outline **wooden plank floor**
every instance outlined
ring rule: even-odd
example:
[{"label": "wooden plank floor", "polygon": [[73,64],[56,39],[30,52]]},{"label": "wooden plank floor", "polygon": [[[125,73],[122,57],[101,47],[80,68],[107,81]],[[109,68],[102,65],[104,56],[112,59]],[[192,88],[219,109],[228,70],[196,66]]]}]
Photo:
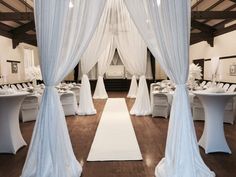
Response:
[{"label": "wooden plank floor", "polygon": [[[155,167],[164,155],[164,151],[166,139],[168,123],[168,120],[163,118],[139,117],[131,117],[140,147],[143,157],[143,161],[105,162],[85,162],[88,155],[103,108],[105,104],[105,100],[95,100],[95,106],[98,113],[94,116],[67,117],[67,122],[71,139],[76,157],[83,166],[83,170],[82,177],[154,177],[154,171]],[[206,155],[201,148],[200,150],[201,154],[205,162],[217,175],[217,177],[232,177],[236,176],[236,125],[225,125],[225,131],[227,140],[232,151],[231,155],[221,153],[217,153]],[[0,177],[19,177],[25,160],[28,146],[19,150],[16,155],[0,154]],[[22,133],[25,140],[29,144],[35,122],[20,123]],[[204,122],[195,122],[195,125],[198,139],[199,139],[203,130]],[[127,94],[119,92],[120,93],[109,93],[109,97],[123,97]],[[129,109],[130,109],[134,101],[128,98],[126,101]]]}]

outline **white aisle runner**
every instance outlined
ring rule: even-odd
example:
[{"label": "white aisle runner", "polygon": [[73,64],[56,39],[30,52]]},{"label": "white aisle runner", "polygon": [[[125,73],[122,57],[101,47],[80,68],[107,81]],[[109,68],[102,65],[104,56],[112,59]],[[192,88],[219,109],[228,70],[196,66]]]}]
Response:
[{"label": "white aisle runner", "polygon": [[105,107],[94,138],[92,146],[89,153],[87,161],[111,161],[132,160],[142,160],[142,156],[139,147],[135,134],[126,104],[125,99],[123,98],[109,98],[106,103]]}]

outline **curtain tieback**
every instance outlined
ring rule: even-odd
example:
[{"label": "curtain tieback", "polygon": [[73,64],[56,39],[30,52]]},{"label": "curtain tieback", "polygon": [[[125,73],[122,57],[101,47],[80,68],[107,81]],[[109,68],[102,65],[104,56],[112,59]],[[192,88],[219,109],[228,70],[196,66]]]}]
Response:
[{"label": "curtain tieback", "polygon": [[55,88],[55,85],[45,85],[45,88]]},{"label": "curtain tieback", "polygon": [[183,84],[176,84],[176,87],[181,88],[187,88],[187,84],[185,83]]}]

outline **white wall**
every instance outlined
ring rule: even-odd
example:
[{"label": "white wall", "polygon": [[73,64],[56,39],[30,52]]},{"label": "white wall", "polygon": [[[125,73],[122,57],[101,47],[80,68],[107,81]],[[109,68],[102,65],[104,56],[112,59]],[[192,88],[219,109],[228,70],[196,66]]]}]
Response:
[{"label": "white wall", "polygon": [[[212,47],[206,42],[201,42],[190,46],[190,62],[195,59],[209,59],[215,56],[219,56],[220,57],[236,55],[236,31],[232,31],[234,32],[227,33],[223,35],[214,38],[214,47]],[[230,76],[229,71],[230,64],[231,65],[236,65],[236,58],[232,58],[230,59],[225,59],[220,61],[220,66],[218,79],[219,81],[230,82],[236,83],[236,76]],[[205,62],[205,70],[204,74],[205,76],[204,80],[205,79],[209,80],[211,77],[210,71],[210,62],[208,61],[209,62]]]},{"label": "white wall", "polygon": [[[1,78],[0,80],[0,84],[16,83],[19,82],[25,81],[24,64],[24,60],[23,47],[27,47],[33,49],[34,51],[35,65],[38,65],[39,61],[38,58],[38,51],[37,47],[36,47],[23,43],[17,46],[16,49],[13,49],[12,46],[12,40],[8,38],[1,36],[0,37],[0,66],[0,75],[6,75],[6,79]],[[21,62],[18,65],[18,73],[16,74],[11,73],[11,63],[7,62],[7,60],[12,60]]]}]

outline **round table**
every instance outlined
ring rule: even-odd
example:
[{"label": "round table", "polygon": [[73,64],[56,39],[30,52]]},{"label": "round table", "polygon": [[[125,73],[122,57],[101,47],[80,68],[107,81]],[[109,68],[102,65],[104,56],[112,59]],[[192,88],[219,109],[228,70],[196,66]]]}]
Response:
[{"label": "round table", "polygon": [[0,153],[13,153],[15,154],[19,148],[26,145],[26,143],[23,138],[21,134],[19,123],[19,113],[21,105],[21,104],[24,99],[28,94],[27,92],[21,92],[23,93],[19,93],[8,95],[0,95]]},{"label": "round table", "polygon": [[236,93],[210,93],[206,91],[195,91],[194,94],[198,96],[201,101],[204,108],[205,116],[205,121],[204,130],[202,135],[199,141],[199,145],[205,149],[205,153],[222,152],[230,153],[231,155],[231,151],[226,141],[226,139],[224,133],[224,128],[223,124],[224,116],[224,110],[226,105],[229,100],[235,96],[236,96]]}]

